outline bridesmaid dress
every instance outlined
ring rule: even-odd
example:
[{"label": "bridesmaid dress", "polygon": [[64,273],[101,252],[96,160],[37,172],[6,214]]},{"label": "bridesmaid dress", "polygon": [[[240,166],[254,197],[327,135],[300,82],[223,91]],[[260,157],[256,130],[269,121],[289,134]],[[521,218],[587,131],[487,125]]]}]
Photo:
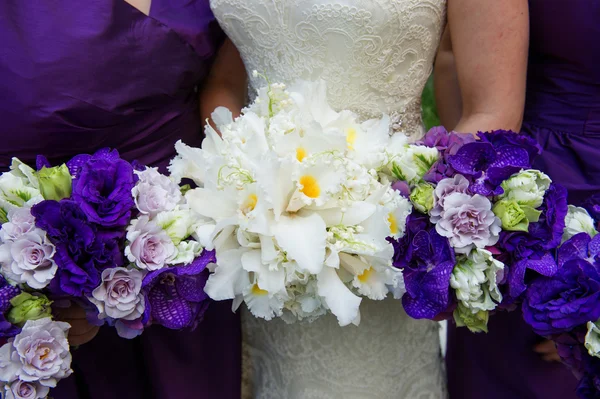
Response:
[{"label": "bridesmaid dress", "polygon": [[[526,107],[522,131],[538,140],[545,150],[535,166],[548,173],[551,178],[569,189],[569,203],[580,205],[591,195],[600,193],[600,0],[530,0],[531,34]],[[576,398],[575,391],[577,382],[568,369],[557,363],[545,363],[531,348],[542,339],[534,334],[523,321],[520,312],[495,314],[490,320],[490,334],[472,335],[465,329],[450,328],[447,361],[450,399],[563,399]]]},{"label": "bridesmaid dress", "polygon": [[[82,1],[77,0],[3,0],[0,5],[0,170],[6,170],[13,155],[32,165],[37,154],[45,154],[54,165],[78,153],[88,153],[103,147],[117,148],[124,158],[165,169],[169,159],[174,156],[174,144],[179,138],[194,146],[200,145],[202,127],[198,105],[198,86],[205,76],[222,35],[212,15],[207,0],[153,0],[148,17],[123,0]],[[229,303],[211,304],[204,320],[194,332],[175,332],[157,326],[149,329],[139,338],[128,340],[117,338],[114,329],[103,327],[94,340],[73,351],[73,376],[61,382],[51,395],[58,399],[145,399],[149,398],[166,399],[240,398],[241,344],[239,318],[231,312]]]}]

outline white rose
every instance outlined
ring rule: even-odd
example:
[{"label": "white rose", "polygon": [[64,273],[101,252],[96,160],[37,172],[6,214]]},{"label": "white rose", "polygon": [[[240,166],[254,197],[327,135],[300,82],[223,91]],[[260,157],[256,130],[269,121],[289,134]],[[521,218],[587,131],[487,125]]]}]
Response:
[{"label": "white rose", "polygon": [[545,194],[549,188],[552,181],[547,175],[537,170],[523,170],[503,182],[501,186],[504,190],[503,195],[499,198],[515,200],[520,205],[527,205],[536,208],[542,205]]},{"label": "white rose", "polygon": [[176,209],[171,211],[158,213],[155,219],[156,224],[162,228],[169,236],[175,245],[177,245],[183,240],[189,237],[195,231],[195,225],[198,221],[198,218],[196,214],[190,210],[186,209]]},{"label": "white rose", "polygon": [[502,297],[497,284],[497,276],[498,272],[504,269],[504,264],[493,258],[492,253],[484,249],[475,249],[466,257],[458,261],[451,275],[450,284],[455,291],[457,299],[466,307],[474,311],[486,311],[495,309],[497,303],[501,302]]},{"label": "white rose", "polygon": [[590,356],[599,357],[600,359],[600,320],[596,322],[588,322],[587,327],[588,331],[585,337],[585,346]]},{"label": "white rose", "polygon": [[569,205],[567,214],[565,218],[565,229],[563,233],[562,241],[564,242],[576,235],[583,232],[588,233],[592,237],[599,233],[596,230],[594,221],[589,214],[584,208]]}]

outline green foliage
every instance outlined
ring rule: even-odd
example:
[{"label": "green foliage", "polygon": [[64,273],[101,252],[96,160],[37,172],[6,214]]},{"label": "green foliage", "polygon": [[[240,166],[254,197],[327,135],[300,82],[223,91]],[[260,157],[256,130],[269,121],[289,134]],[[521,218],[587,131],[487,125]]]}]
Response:
[{"label": "green foliage", "polygon": [[424,124],[427,130],[434,126],[439,126],[440,122],[438,117],[435,102],[433,82],[433,74],[429,79],[424,89],[422,96],[422,112]]}]

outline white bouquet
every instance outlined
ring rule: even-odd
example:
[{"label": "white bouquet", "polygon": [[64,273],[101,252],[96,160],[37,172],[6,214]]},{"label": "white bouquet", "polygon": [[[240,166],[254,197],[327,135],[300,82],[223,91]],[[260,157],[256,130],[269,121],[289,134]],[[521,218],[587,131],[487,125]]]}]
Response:
[{"label": "white bouquet", "polygon": [[197,231],[199,241],[216,251],[217,263],[205,287],[206,293],[214,300],[234,299],[234,310],[244,301],[254,316],[269,320],[281,316],[285,321],[312,320],[331,311],[342,326],[360,322],[359,308],[362,297],[381,301],[390,293],[399,298],[403,291],[402,272],[392,267],[393,248],[386,238],[403,236],[406,218],[412,210],[410,201],[391,188],[391,182],[400,166],[405,175],[422,174],[419,159],[438,155],[435,149],[408,145],[405,135],[390,136],[389,117],[360,122],[355,114],[349,111],[335,112],[327,103],[325,82],[299,82],[288,90],[284,84],[270,84],[258,91],[256,100],[234,120],[228,110],[219,107],[212,116],[221,136],[208,124],[202,148],[191,148],[180,142],[176,146],[179,155],[170,163],[171,176],[193,179],[200,187],[187,192],[186,197],[191,209],[210,222]]}]

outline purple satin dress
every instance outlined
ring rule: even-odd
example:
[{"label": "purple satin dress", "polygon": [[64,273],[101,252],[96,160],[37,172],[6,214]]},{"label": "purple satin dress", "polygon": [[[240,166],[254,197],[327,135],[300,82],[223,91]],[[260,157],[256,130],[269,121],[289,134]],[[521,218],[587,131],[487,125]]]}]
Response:
[{"label": "purple satin dress", "polygon": [[[600,192],[600,0],[530,0],[531,35],[526,106],[523,128],[523,132],[536,138],[544,148],[544,153],[535,166],[544,171],[555,181],[569,189],[569,203],[580,205],[588,196]],[[574,399],[577,381],[563,365],[544,362],[531,348],[541,340],[524,324],[520,312],[495,314],[490,320],[488,334],[471,334],[465,329],[450,328],[447,359],[450,399]]]},{"label": "purple satin dress", "polygon": [[[202,126],[197,99],[198,90],[222,36],[210,10],[208,0],[153,0],[149,17],[122,0],[81,1],[77,0],[3,0],[0,4],[0,168],[5,171],[14,155],[31,164],[37,154],[45,154],[54,165],[78,153],[88,153],[103,147],[117,148],[124,158],[164,168],[174,153],[174,144],[179,138],[191,145],[200,146]],[[132,340],[119,339],[112,328],[102,328],[97,338],[73,351],[75,375],[59,384],[51,395],[58,399],[165,399],[240,398],[241,344],[239,318],[231,312],[230,302],[211,304],[204,320],[194,332],[177,332],[158,327],[149,328],[140,338]]]}]

